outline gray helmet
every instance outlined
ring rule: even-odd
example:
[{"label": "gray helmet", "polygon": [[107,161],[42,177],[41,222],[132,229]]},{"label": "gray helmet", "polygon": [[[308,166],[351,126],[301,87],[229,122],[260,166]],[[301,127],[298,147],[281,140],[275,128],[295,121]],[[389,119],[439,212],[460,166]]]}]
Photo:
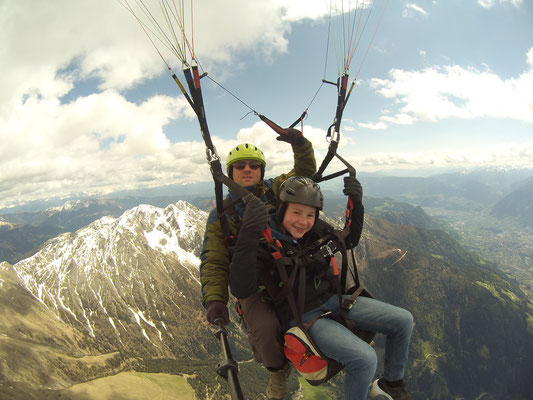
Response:
[{"label": "gray helmet", "polygon": [[278,197],[280,202],[284,204],[291,202],[302,204],[314,207],[321,211],[323,207],[323,196],[318,184],[311,179],[306,177],[294,176],[289,178],[280,185]]}]

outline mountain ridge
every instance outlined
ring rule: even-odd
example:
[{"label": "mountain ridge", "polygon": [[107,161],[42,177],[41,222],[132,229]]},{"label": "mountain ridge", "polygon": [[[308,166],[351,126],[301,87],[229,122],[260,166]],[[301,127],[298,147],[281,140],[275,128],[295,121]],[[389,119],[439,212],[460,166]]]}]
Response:
[{"label": "mountain ridge", "polygon": [[[375,297],[410,310],[415,318],[415,332],[411,345],[408,383],[415,383],[415,390],[432,399],[447,399],[459,395],[472,400],[484,392],[492,394],[494,399],[505,398],[521,399],[528,391],[528,372],[533,366],[532,316],[527,312],[532,303],[512,279],[464,250],[459,250],[453,238],[442,239],[444,234],[409,226],[395,225],[385,220],[373,219],[365,225],[366,235],[357,250],[362,279],[366,286]],[[400,238],[407,236],[415,237],[411,243]],[[433,238],[439,238],[437,246],[433,245]],[[421,242],[429,244],[426,249],[420,246]],[[451,257],[447,256],[449,246]]]},{"label": "mountain ridge", "polygon": [[533,177],[522,182],[513,192],[508,194],[494,205],[491,211],[491,215],[501,219],[502,218],[511,218],[524,226],[527,226],[533,228]]},{"label": "mountain ridge", "polygon": [[[51,240],[35,255],[12,266],[2,262],[2,294],[5,306],[19,320],[3,322],[7,338],[2,340],[1,354],[7,361],[0,375],[4,382],[23,381],[29,373],[33,385],[24,389],[27,393],[49,387],[55,395],[74,382],[110,375],[126,369],[160,371],[167,362],[174,374],[195,371],[200,376],[188,380],[199,397],[223,398],[228,389],[216,376],[211,366],[219,359],[220,347],[204,320],[204,310],[201,306],[198,261],[207,214],[186,202],[178,202],[163,209],[143,204],[127,211],[117,218],[104,217],[77,231],[63,234]],[[460,396],[471,399],[489,391],[496,399],[505,389],[518,394],[526,392],[524,372],[531,369],[531,359],[524,356],[533,353],[527,344],[531,337],[527,332],[527,297],[504,275],[496,272],[484,261],[465,250],[451,237],[440,231],[395,223],[368,215],[356,257],[363,283],[375,297],[409,309],[416,317],[408,379],[415,399],[451,399]],[[251,398],[262,392],[265,371],[253,363],[241,363],[245,387]],[[231,329],[233,355],[239,361],[249,360],[251,356],[242,326],[232,324]],[[74,333],[61,339],[63,344],[44,349],[33,344],[46,345],[51,329],[38,330],[54,318],[60,321],[62,333],[66,328]],[[20,322],[24,315],[11,300],[14,296],[29,299],[45,322],[28,321],[29,327]],[[30,360],[38,360],[50,369],[47,379],[29,370],[29,365],[19,362],[20,353]],[[483,310],[488,305],[493,314],[510,326],[491,326],[491,314]],[[79,357],[98,363],[76,367]],[[54,367],[67,373],[65,378],[53,372]],[[334,392],[340,387],[336,384],[324,387]],[[16,345],[21,338],[19,331],[28,347]],[[464,364],[469,376],[458,373]],[[476,331],[477,324],[484,328],[482,334]],[[378,353],[384,344],[377,339]],[[51,359],[62,360],[55,367]]]}]

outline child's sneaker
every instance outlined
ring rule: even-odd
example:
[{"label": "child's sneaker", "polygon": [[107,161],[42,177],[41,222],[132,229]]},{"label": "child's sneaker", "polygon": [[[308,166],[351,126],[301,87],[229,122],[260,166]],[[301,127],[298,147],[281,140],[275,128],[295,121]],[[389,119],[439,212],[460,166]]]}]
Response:
[{"label": "child's sneaker", "polygon": [[389,400],[412,400],[412,398],[408,392],[407,392],[405,383],[403,381],[397,386],[391,387],[388,383],[384,378],[380,378],[372,383],[370,390],[370,394],[372,397],[383,396]]}]

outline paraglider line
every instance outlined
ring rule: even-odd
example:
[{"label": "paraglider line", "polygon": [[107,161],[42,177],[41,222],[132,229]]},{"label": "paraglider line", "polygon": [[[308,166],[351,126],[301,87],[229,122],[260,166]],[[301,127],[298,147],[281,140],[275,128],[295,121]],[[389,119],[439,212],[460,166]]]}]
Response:
[{"label": "paraglider line", "polygon": [[[228,89],[216,81],[208,75],[205,76],[212,81],[214,83],[233,97],[247,108],[252,112],[256,114],[258,113],[251,107],[237,96]],[[245,115],[245,116],[249,114],[249,113]]]}]

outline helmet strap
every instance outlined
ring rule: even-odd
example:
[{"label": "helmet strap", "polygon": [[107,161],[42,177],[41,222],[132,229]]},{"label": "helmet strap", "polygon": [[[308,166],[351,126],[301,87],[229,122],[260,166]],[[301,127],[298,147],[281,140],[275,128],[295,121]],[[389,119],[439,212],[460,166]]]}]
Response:
[{"label": "helmet strap", "polygon": [[279,204],[277,207],[276,212],[276,219],[278,223],[278,224],[281,228],[283,225],[283,221],[285,213],[287,208],[287,204],[278,200]]}]

